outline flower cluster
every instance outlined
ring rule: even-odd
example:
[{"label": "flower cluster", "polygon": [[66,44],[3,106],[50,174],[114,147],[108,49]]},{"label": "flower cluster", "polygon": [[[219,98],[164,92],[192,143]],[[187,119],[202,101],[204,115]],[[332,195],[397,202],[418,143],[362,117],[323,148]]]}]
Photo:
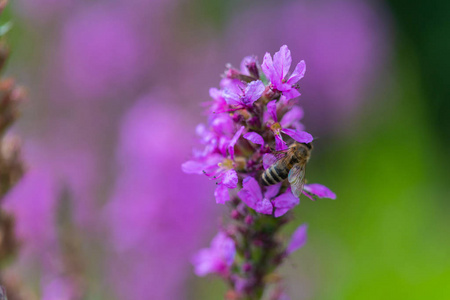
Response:
[{"label": "flower cluster", "polygon": [[[237,298],[243,297],[258,298],[264,291],[263,277],[272,272],[288,254],[303,246],[306,241],[306,225],[299,226],[287,248],[275,236],[279,228],[289,220],[288,212],[301,201],[294,195],[287,180],[277,180],[276,184],[264,186],[261,179],[262,173],[286,154],[290,145],[297,143],[308,145],[313,141],[312,135],[305,131],[301,122],[303,111],[297,104],[299,93],[299,81],[305,74],[306,66],[304,61],[300,61],[290,74],[292,59],[288,48],[285,44],[272,56],[267,52],[260,66],[255,56],[244,57],[239,70],[229,65],[220,83],[220,89],[210,88],[211,102],[207,103],[208,109],[208,125],[198,125],[196,131],[203,148],[193,150],[193,158],[182,165],[183,171],[187,173],[202,174],[215,181],[217,186],[214,194],[217,203],[228,203],[232,208],[230,224],[225,225],[214,239],[210,248],[201,250],[193,261],[197,274],[202,276],[212,272],[225,278]],[[320,184],[306,184],[303,189],[303,193],[313,200],[324,197],[335,199],[334,193]]]}]

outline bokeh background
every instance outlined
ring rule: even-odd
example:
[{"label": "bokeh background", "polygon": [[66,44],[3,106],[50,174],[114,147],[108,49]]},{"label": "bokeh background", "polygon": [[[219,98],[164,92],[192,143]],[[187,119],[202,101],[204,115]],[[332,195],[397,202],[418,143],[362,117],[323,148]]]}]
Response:
[{"label": "bokeh background", "polygon": [[288,292],[292,299],[450,299],[450,171],[450,88],[448,72],[450,68],[450,2],[442,0],[415,1],[393,0],[378,1],[322,0],[313,1],[151,0],[82,1],[78,0],[12,1],[0,22],[12,21],[14,25],[7,38],[13,51],[6,74],[16,78],[28,88],[29,100],[23,106],[23,116],[13,132],[23,138],[28,174],[8,196],[5,206],[16,215],[17,231],[23,242],[17,263],[8,269],[10,276],[20,278],[39,299],[55,300],[74,299],[222,299],[226,287],[215,277],[195,279],[189,261],[195,250],[206,246],[215,232],[220,214],[227,210],[216,205],[213,196],[213,184],[203,177],[183,174],[179,164],[188,159],[195,140],[195,125],[206,120],[201,103],[207,101],[209,87],[217,87],[226,62],[237,66],[245,55],[256,54],[261,61],[266,50],[273,53],[284,43],[292,50],[294,62],[305,59],[308,70],[301,84],[301,103],[306,113],[304,125],[317,139],[313,156],[308,168],[308,181],[326,184],[338,195],[338,200],[311,202],[305,198],[296,209],[296,221],[285,232],[290,233],[297,224],[309,223],[308,245],[293,256],[283,267]]}]

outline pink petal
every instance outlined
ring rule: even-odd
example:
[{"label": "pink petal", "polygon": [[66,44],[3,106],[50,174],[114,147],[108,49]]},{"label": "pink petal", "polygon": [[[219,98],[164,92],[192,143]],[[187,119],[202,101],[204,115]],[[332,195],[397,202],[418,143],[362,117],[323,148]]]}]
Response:
[{"label": "pink petal", "polygon": [[255,132],[247,132],[243,137],[248,140],[255,144],[257,144],[261,145],[261,149],[263,148],[264,144],[264,138],[263,140],[262,136]]},{"label": "pink petal", "polygon": [[[227,135],[227,136],[233,133],[235,129],[234,123],[230,116],[227,114],[218,114],[220,115],[215,115],[214,120],[210,121],[210,125],[214,132],[220,135]],[[214,136],[214,134],[211,135]]]},{"label": "pink petal", "polygon": [[274,198],[278,193],[281,187],[282,183],[280,183],[273,185],[269,186],[266,188],[266,192],[264,194],[265,198],[270,199]]},{"label": "pink petal", "polygon": [[257,206],[258,201],[259,202],[263,199],[260,187],[256,180],[252,177],[248,177],[243,180],[243,187],[237,194],[242,201],[248,206],[251,208],[256,210]]},{"label": "pink petal", "polygon": [[306,70],[306,65],[304,60],[303,60],[299,62],[290,77],[287,81],[287,83],[292,85],[293,84],[297,83],[300,79],[304,77]]},{"label": "pink petal", "polygon": [[237,141],[241,135],[245,128],[245,126],[240,126],[242,127],[238,130],[230,141],[229,146],[228,144],[228,149],[231,159],[234,159],[234,147]]},{"label": "pink petal", "polygon": [[276,147],[276,151],[280,151],[288,149],[288,147],[286,143],[283,140],[280,134],[276,134],[275,137]]},{"label": "pink petal", "polygon": [[280,81],[281,79],[282,81],[289,71],[292,61],[291,55],[290,51],[286,45],[283,45],[278,52],[275,53],[273,57],[273,63],[274,69],[280,77]]},{"label": "pink petal", "polygon": [[215,257],[211,252],[209,248],[206,248],[199,250],[192,259],[192,264],[194,265],[195,271],[194,271],[197,276],[204,276],[210,273],[214,272],[215,258],[214,260]]},{"label": "pink petal", "polygon": [[275,122],[278,122],[276,110],[276,100],[271,100],[267,105],[267,111],[272,118]]},{"label": "pink petal", "polygon": [[241,105],[241,102],[240,95],[228,89],[226,89],[222,92],[222,96],[225,100],[227,104],[237,106]]},{"label": "pink petal", "polygon": [[266,53],[264,57],[263,62],[261,66],[261,68],[263,72],[269,80],[269,81],[273,83],[276,79],[278,76],[275,71],[274,68],[272,58],[270,54],[271,53]]},{"label": "pink petal", "polygon": [[255,178],[249,176],[243,180],[243,189],[245,189],[251,192],[252,195],[258,200],[262,200],[263,198],[260,186],[259,185]]},{"label": "pink petal", "polygon": [[263,155],[263,165],[264,169],[266,169],[268,168],[277,161],[276,157],[272,154],[271,154],[268,153]]},{"label": "pink petal", "polygon": [[282,92],[283,94],[286,98],[286,100],[289,100],[300,96],[301,94],[297,89],[292,87],[292,88],[287,89]]},{"label": "pink petal", "polygon": [[288,208],[277,208],[275,211],[275,217],[279,217],[287,213],[290,209]]},{"label": "pink petal", "polygon": [[273,211],[273,206],[271,202],[268,199],[264,198],[264,199],[258,202],[256,207],[255,210],[260,213],[265,214],[271,215]]},{"label": "pink petal", "polygon": [[216,100],[222,98],[222,91],[218,90],[220,89],[215,88],[211,88],[210,87],[209,92],[210,97]]},{"label": "pink petal", "polygon": [[[309,185],[305,185],[304,188],[305,191],[315,195],[320,198],[323,198],[336,199],[336,194],[326,187],[320,184],[307,184]],[[304,194],[308,196],[306,193]]]},{"label": "pink petal", "polygon": [[299,204],[299,199],[293,195],[290,189],[289,188],[286,192],[274,199],[273,201],[275,208],[275,217],[279,217],[286,213],[286,212],[294,207]]},{"label": "pink petal", "polygon": [[292,129],[282,129],[282,132],[288,135],[292,138],[298,142],[303,143],[309,143],[313,141],[313,136],[305,131],[299,131]]},{"label": "pink petal", "polygon": [[256,62],[256,60],[254,56],[245,56],[241,62],[240,67],[240,69],[241,73],[245,75],[250,75],[250,74],[247,67],[248,64]]},{"label": "pink petal", "polygon": [[303,118],[304,114],[304,113],[303,109],[298,106],[293,106],[282,118],[280,122],[280,124],[283,128],[291,126],[292,124],[297,122],[301,120]]},{"label": "pink petal", "polygon": [[190,174],[202,174],[204,169],[205,169],[206,165],[204,162],[200,162],[191,160],[182,164],[182,168],[183,172]]},{"label": "pink petal", "polygon": [[265,85],[259,80],[255,81],[253,81],[248,84],[246,89],[245,90],[245,96],[247,100],[246,103],[248,105],[252,104],[261,97],[265,89]]},{"label": "pink petal", "polygon": [[235,253],[236,255],[235,245],[234,241],[223,232],[221,231],[212,239],[211,244],[210,250],[212,251],[220,257],[227,265],[231,265],[234,259]]},{"label": "pink petal", "polygon": [[215,199],[216,199],[216,203],[220,204],[224,204],[226,202],[230,200],[228,189],[225,185],[219,184],[221,185],[218,185],[214,193]]},{"label": "pink petal", "polygon": [[222,184],[226,186],[227,188],[232,189],[237,188],[238,178],[236,171],[233,169],[231,169],[226,172],[222,180]]},{"label": "pink petal", "polygon": [[301,248],[306,244],[307,240],[307,226],[308,225],[304,224],[300,226],[299,226],[293,234],[289,243],[286,249],[286,254],[290,254],[297,250]]}]

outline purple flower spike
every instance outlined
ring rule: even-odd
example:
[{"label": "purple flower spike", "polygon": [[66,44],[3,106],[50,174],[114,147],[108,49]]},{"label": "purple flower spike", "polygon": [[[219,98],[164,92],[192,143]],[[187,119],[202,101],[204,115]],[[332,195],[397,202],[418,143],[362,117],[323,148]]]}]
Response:
[{"label": "purple flower spike", "polygon": [[234,241],[230,238],[223,232],[219,232],[214,238],[211,243],[210,248],[205,248],[199,251],[193,258],[192,262],[195,268],[195,273],[199,276],[204,276],[210,273],[216,273],[220,275],[225,276],[228,274],[230,266],[232,265],[236,252]]},{"label": "purple flower spike", "polygon": [[280,48],[280,50],[274,54],[273,59],[269,53],[265,54],[262,66],[262,70],[271,83],[272,88],[281,92],[285,96],[287,101],[300,95],[295,84],[302,78],[303,78],[306,70],[306,66],[303,60],[299,63],[298,63],[291,76],[288,79],[287,77],[292,61],[291,55],[290,51],[286,45],[285,45]]},{"label": "purple flower spike", "polygon": [[309,184],[304,186],[304,190],[303,193],[304,194],[312,200],[315,201],[314,196],[318,197],[319,198],[323,198],[336,199],[336,194],[326,187],[320,184]]},{"label": "purple flower spike", "polygon": [[[297,229],[285,251],[281,253],[272,249],[283,249],[282,241],[278,237],[279,229],[293,218],[284,216],[301,202],[298,196],[293,195],[292,188],[295,184],[296,169],[292,172],[292,165],[288,165],[286,169],[273,165],[283,154],[272,150],[272,144],[278,150],[284,150],[288,148],[284,138],[300,143],[310,143],[313,139],[312,135],[304,131],[301,121],[304,115],[302,108],[295,105],[297,101],[293,98],[299,96],[297,82],[304,76],[306,68],[304,61],[299,62],[289,77],[289,72],[292,62],[291,54],[287,46],[283,46],[272,56],[266,53],[262,67],[254,56],[245,57],[239,70],[228,65],[225,76],[220,83],[220,89],[210,89],[210,95],[213,100],[208,103],[208,124],[197,126],[197,134],[204,147],[200,150],[194,149],[193,159],[182,165],[183,170],[188,173],[204,174],[218,185],[214,193],[217,204],[226,204],[231,210],[231,222],[222,222],[223,229],[213,241],[210,248],[201,250],[196,256],[193,261],[197,275],[202,276],[211,273],[220,274],[231,288],[227,297],[247,299],[259,299],[261,291],[265,290],[265,279],[282,261],[285,256],[302,247],[306,241],[306,224]],[[303,193],[314,200],[317,196],[335,198],[335,194],[323,186],[315,184],[304,186]],[[289,299],[278,286],[270,296],[271,299]],[[234,261],[236,249],[239,249],[239,258]],[[259,251],[249,251],[249,246],[257,248]],[[257,264],[265,268],[257,268]]]},{"label": "purple flower spike", "polygon": [[301,248],[306,244],[307,238],[307,229],[308,225],[304,224],[300,226],[299,226],[293,234],[289,243],[286,249],[286,254],[289,254],[288,255]]}]

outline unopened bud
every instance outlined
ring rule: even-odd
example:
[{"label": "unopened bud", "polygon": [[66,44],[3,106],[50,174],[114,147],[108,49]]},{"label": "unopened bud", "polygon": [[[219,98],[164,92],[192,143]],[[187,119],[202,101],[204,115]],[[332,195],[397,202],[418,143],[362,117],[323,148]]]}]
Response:
[{"label": "unopened bud", "polygon": [[231,214],[231,218],[236,220],[240,218],[241,215],[240,214],[237,210],[232,210]]},{"label": "unopened bud", "polygon": [[242,268],[243,272],[248,272],[252,270],[252,265],[249,263],[247,262],[243,264]]}]

